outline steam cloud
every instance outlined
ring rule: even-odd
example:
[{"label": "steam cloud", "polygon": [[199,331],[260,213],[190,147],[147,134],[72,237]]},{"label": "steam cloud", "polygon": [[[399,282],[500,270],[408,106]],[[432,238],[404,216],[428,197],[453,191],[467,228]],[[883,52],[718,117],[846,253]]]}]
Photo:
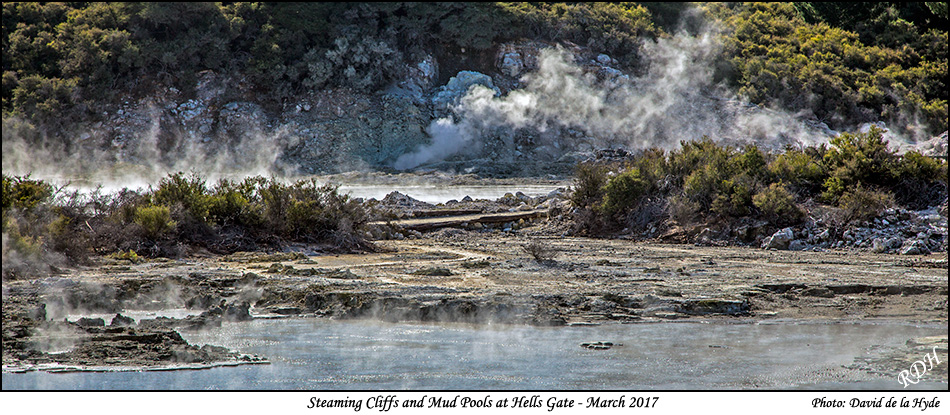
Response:
[{"label": "steam cloud", "polygon": [[156,107],[146,109],[144,119],[138,120],[142,128],[130,128],[112,137],[93,127],[81,126],[66,140],[40,136],[29,124],[17,119],[4,118],[2,166],[4,173],[10,175],[28,175],[60,184],[71,184],[76,187],[102,185],[105,190],[145,187],[170,173],[179,172],[196,172],[210,183],[226,177],[255,175],[272,176],[280,175],[284,170],[279,159],[284,148],[297,140],[285,127],[269,130],[251,121],[221,133],[204,135],[168,128],[169,120]]},{"label": "steam cloud", "polygon": [[[717,35],[707,33],[699,36],[678,35],[645,43],[641,51],[651,66],[644,76],[635,79],[600,67],[599,72],[587,70],[575,61],[570,53],[559,47],[541,50],[537,71],[522,77],[525,87],[497,98],[492,90],[481,86],[473,86],[454,109],[455,117],[438,119],[428,129],[432,142],[400,157],[393,165],[398,169],[407,169],[446,158],[466,149],[478,149],[496,128],[535,129],[542,140],[537,146],[551,145],[563,152],[619,146],[631,150],[658,147],[670,149],[682,142],[707,136],[716,141],[737,142],[753,142],[767,148],[778,148],[791,143],[813,144],[827,139],[830,130],[806,126],[796,115],[760,108],[740,101],[712,81],[714,64],[721,54]],[[559,129],[579,131],[585,136],[579,139],[552,132]]]}]

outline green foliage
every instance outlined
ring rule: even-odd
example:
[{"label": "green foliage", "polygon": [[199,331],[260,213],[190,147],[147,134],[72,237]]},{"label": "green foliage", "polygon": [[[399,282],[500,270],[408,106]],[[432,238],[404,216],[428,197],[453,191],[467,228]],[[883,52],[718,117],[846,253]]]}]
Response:
[{"label": "green foliage", "polygon": [[46,78],[40,75],[29,75],[18,80],[12,94],[13,107],[19,112],[30,115],[34,119],[51,122],[55,122],[56,117],[74,104],[73,95],[76,84],[75,79]]},{"label": "green foliage", "polygon": [[911,151],[903,155],[897,163],[893,166],[894,170],[892,175],[905,179],[910,179],[922,181],[938,181],[947,182],[948,171],[946,162],[942,162],[934,158],[925,156],[916,151]]},{"label": "green foliage", "polygon": [[918,119],[924,121],[931,134],[946,130],[947,26],[918,3],[813,3],[792,5],[788,3],[747,3],[724,5],[715,3],[703,5],[708,14],[723,21],[729,29],[724,36],[726,59],[718,69],[718,76],[732,83],[745,97],[758,104],[774,105],[797,111],[810,111],[839,129],[878,119],[909,130]]},{"label": "green foliage", "polygon": [[53,193],[53,187],[44,181],[31,179],[27,176],[14,176],[14,177],[3,175],[2,182],[2,210],[6,213],[8,209],[13,208],[23,211],[31,211],[39,205],[44,204],[49,202]]},{"label": "green foliage", "polygon": [[912,152],[899,156],[887,147],[882,130],[873,128],[864,133],[845,133],[832,139],[830,145],[786,149],[781,155],[766,154],[754,146],[737,149],[724,146],[707,139],[683,143],[679,149],[666,153],[657,149],[645,151],[625,162],[625,167],[611,177],[608,172],[617,170],[616,166],[592,163],[579,165],[575,177],[575,190],[571,200],[579,209],[575,218],[577,230],[600,233],[618,229],[647,230],[669,220],[682,224],[717,223],[742,223],[744,219],[758,219],[782,227],[800,223],[806,216],[800,204],[817,200],[841,207],[848,221],[872,218],[883,209],[898,203],[902,206],[917,209],[938,205],[947,198],[947,162]]},{"label": "green foliage", "polygon": [[166,207],[181,207],[194,218],[200,222],[204,222],[207,218],[210,204],[208,192],[205,181],[193,173],[187,177],[182,173],[178,172],[161,179],[158,189],[153,192],[152,199],[155,204],[162,205]]},{"label": "green foliage", "polygon": [[153,240],[159,240],[175,229],[178,223],[171,219],[170,209],[166,206],[150,205],[136,207],[133,216],[133,222],[142,227],[145,233],[146,238]]},{"label": "green foliage", "polygon": [[867,221],[873,219],[878,216],[887,208],[893,206],[894,202],[893,196],[887,192],[872,190],[860,184],[852,189],[845,191],[840,198],[838,205],[844,212],[846,222],[859,221]]},{"label": "green foliage", "polygon": [[[176,256],[182,253],[181,246],[201,246],[213,251],[229,253],[241,250],[257,249],[258,245],[277,246],[284,242],[321,243],[343,250],[372,249],[360,236],[370,214],[366,206],[338,192],[336,187],[309,180],[286,184],[274,179],[250,177],[238,182],[222,180],[210,189],[199,176],[176,173],[163,178],[157,188],[144,193],[126,190],[109,195],[58,192],[45,182],[24,177],[3,176],[3,232],[9,240],[4,251],[31,258],[32,264],[47,264],[64,257],[74,264],[86,262],[90,254],[133,250],[145,256]],[[34,267],[16,272],[39,272]]]},{"label": "green foliage", "polygon": [[262,219],[257,211],[257,207],[252,205],[250,200],[254,197],[254,182],[248,178],[240,184],[224,179],[218,182],[207,199],[208,209],[208,218],[210,222],[225,226],[232,225],[251,228],[260,227]]},{"label": "green foliage", "polygon": [[656,38],[661,32],[654,25],[649,11],[643,6],[633,3],[602,3],[506,3],[501,6],[513,18],[511,35],[532,38],[540,38],[552,41],[567,41],[587,46],[610,55],[626,66],[634,66],[638,64],[640,43],[642,38]]},{"label": "green foliage", "polygon": [[604,187],[607,182],[607,175],[608,169],[606,166],[594,163],[582,163],[577,166],[574,179],[574,189],[571,198],[572,204],[577,207],[586,208],[592,208],[601,201],[604,193]]},{"label": "green foliage", "polygon": [[608,216],[612,216],[630,209],[645,193],[649,189],[649,185],[643,178],[638,168],[632,168],[610,179],[604,187],[603,192],[603,200],[599,210]]},{"label": "green foliage", "polygon": [[893,192],[897,203],[907,206],[913,209],[922,209],[938,204],[946,198],[948,183],[948,173],[947,162],[924,156],[917,152],[908,152],[901,157],[899,161],[895,164],[891,173],[895,180],[896,184]]},{"label": "green foliage", "polygon": [[804,195],[809,195],[820,191],[828,177],[828,170],[823,166],[824,147],[816,148],[812,147],[805,150],[789,149],[775,158],[772,162],[768,164],[767,168],[773,180],[789,184],[794,191]]},{"label": "green foliage", "polygon": [[887,143],[883,138],[883,131],[873,126],[867,133],[845,133],[832,138],[830,142],[833,146],[824,155],[824,163],[830,171],[830,176],[826,181],[823,196],[826,200],[833,202],[838,200],[844,190],[860,183],[865,185],[880,186],[891,186],[895,185],[894,169],[898,159],[894,153],[887,148]]},{"label": "green foliage", "polygon": [[139,263],[144,259],[138,255],[134,250],[130,249],[126,251],[118,251],[110,256],[115,259],[120,260],[126,260],[132,263]]},{"label": "green foliage", "polygon": [[772,222],[782,226],[798,223],[804,218],[804,212],[796,205],[794,196],[786,189],[783,183],[772,183],[765,189],[756,194],[753,198],[753,203],[762,213],[762,215]]},{"label": "green foliage", "polygon": [[36,260],[41,258],[43,251],[43,238],[39,236],[24,235],[20,228],[19,222],[11,216],[4,213],[2,220],[3,233],[7,239],[5,243],[3,255],[4,263],[8,258],[13,252],[29,260]]},{"label": "green foliage", "polygon": [[727,217],[741,217],[750,215],[750,207],[753,201],[752,188],[748,184],[735,180],[723,180],[719,191],[712,203],[710,211],[715,214]]}]

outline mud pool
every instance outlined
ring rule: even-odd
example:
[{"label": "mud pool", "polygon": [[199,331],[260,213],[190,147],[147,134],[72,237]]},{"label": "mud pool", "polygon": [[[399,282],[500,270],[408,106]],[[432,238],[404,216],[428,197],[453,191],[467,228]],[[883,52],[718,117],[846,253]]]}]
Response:
[{"label": "mud pool", "polygon": [[[610,389],[902,389],[894,373],[892,377],[845,368],[874,346],[897,346],[914,337],[948,334],[946,325],[893,322],[820,322],[788,321],[749,323],[700,322],[672,322],[559,327],[495,325],[385,323],[376,321],[295,318],[287,319],[262,319],[241,323],[225,323],[222,327],[196,333],[182,333],[189,343],[198,345],[209,343],[268,357],[270,364],[196,370],[50,373],[3,373],[2,389],[81,390],[118,390],[313,389],[317,390],[406,389],[535,389],[539,390]],[[608,350],[589,350],[579,346],[587,341],[608,341],[616,344]],[[946,390],[946,383],[924,380],[913,388]]]}]

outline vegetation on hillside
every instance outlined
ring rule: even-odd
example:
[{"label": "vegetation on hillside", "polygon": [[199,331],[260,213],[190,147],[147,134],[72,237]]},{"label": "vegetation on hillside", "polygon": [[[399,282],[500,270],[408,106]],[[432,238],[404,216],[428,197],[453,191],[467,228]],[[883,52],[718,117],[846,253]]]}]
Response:
[{"label": "vegetation on hillside", "polygon": [[701,30],[698,15],[720,24],[726,49],[718,75],[754,103],[808,111],[837,128],[877,119],[896,125],[915,125],[919,119],[931,133],[947,129],[947,3],[711,3],[699,5],[704,14],[694,13],[690,4],[642,3],[158,3],[57,3],[13,2],[3,3],[2,106],[5,115],[14,114],[45,125],[93,118],[121,98],[147,95],[156,88],[174,87],[185,92],[193,90],[198,72],[211,70],[245,80],[256,90],[258,100],[277,102],[314,88],[346,87],[361,91],[377,91],[399,78],[407,65],[430,53],[441,59],[489,49],[498,42],[522,37],[555,42],[572,42],[612,56],[629,71],[645,65],[638,52],[641,43],[680,29]]},{"label": "vegetation on hillside", "polygon": [[835,128],[847,128],[860,123],[881,120],[902,128],[916,128],[918,119],[928,130],[926,134],[937,134],[947,129],[947,19],[945,2],[941,13],[936,7],[933,11],[917,3],[809,3],[792,5],[787,3],[715,4],[706,5],[706,11],[725,23],[725,58],[718,69],[721,77],[735,86],[740,94],[754,103],[778,106],[794,111],[808,111]]}]

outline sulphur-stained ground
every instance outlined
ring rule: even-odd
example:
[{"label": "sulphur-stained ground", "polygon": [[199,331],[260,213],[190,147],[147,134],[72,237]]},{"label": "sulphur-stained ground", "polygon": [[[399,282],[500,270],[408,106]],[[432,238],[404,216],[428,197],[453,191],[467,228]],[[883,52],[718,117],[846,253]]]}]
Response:
[{"label": "sulphur-stained ground", "polygon": [[[392,321],[450,321],[547,325],[615,324],[684,319],[740,321],[813,319],[857,321],[879,319],[946,324],[948,299],[947,252],[914,257],[853,251],[778,251],[744,247],[716,247],[554,236],[528,226],[514,231],[446,228],[402,240],[376,241],[377,253],[337,255],[245,252],[224,256],[205,255],[177,260],[147,260],[139,262],[103,258],[98,266],[66,271],[58,277],[3,282],[3,363],[6,371],[133,364],[144,366],[199,365],[222,361],[233,363],[266,363],[266,357],[243,356],[237,351],[210,349],[202,351],[179,341],[174,331],[197,330],[226,321],[295,316],[342,318],[374,318]],[[191,317],[125,319],[130,310],[192,309]],[[59,334],[67,333],[74,347],[60,351],[39,345]],[[110,315],[102,321],[75,321],[82,313]],[[152,363],[142,363],[142,354],[154,356]],[[892,364],[902,368],[913,361]]]}]

